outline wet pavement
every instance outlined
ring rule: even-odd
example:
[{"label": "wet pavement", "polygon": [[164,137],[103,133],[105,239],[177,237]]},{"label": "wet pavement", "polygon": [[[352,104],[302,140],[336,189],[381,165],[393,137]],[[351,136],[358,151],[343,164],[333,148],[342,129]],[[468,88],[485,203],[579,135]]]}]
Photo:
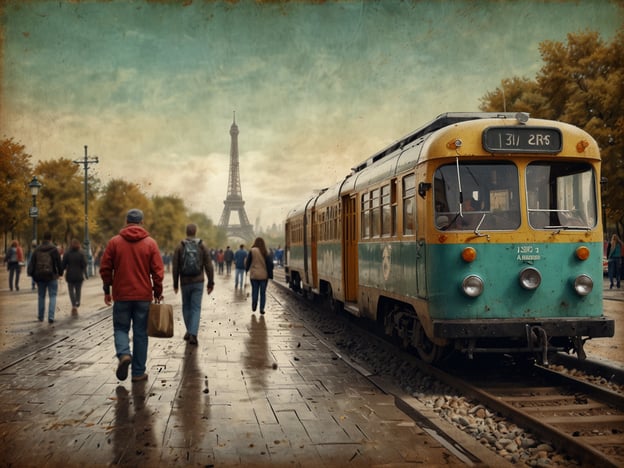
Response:
[{"label": "wet pavement", "polygon": [[198,347],[185,342],[179,295],[173,293],[170,276],[165,281],[164,299],[174,304],[175,332],[173,339],[150,338],[147,367],[149,381],[138,383],[116,380],[111,311],[104,303],[99,277],[84,282],[82,304],[77,314],[72,315],[65,282],[60,281],[55,324],[36,321],[36,292],[30,290],[30,277],[22,276],[20,292],[8,292],[5,270],[0,273],[0,385],[0,466],[104,466],[115,464],[130,466],[363,466],[417,464],[425,466],[464,466],[461,461],[395,406],[393,397],[386,394],[342,361],[293,316],[270,285],[266,316],[251,313],[247,291],[235,292],[232,278],[217,275],[214,294],[204,297]]}]

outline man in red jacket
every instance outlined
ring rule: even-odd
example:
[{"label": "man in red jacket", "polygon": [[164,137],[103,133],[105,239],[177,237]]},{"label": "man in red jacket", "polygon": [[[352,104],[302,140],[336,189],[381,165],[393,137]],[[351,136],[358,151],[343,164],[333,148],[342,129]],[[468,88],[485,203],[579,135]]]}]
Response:
[{"label": "man in red jacket", "polygon": [[[148,344],[147,327],[149,306],[153,299],[162,301],[164,266],[157,243],[143,227],[143,212],[138,209],[132,209],[127,212],[126,221],[127,225],[108,242],[101,260],[100,269],[106,304],[111,305],[114,299],[113,312],[114,340],[117,358],[119,359],[116,375],[119,380],[126,380],[128,373],[128,367],[131,366],[133,382],[147,380],[146,367]],[[130,349],[129,334],[131,322],[133,333],[133,354]]]}]

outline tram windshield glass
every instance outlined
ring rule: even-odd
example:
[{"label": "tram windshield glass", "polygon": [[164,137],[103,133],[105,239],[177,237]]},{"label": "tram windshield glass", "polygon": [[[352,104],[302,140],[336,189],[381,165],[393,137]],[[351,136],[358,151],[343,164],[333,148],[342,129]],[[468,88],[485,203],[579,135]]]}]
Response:
[{"label": "tram windshield glass", "polygon": [[597,220],[597,211],[594,173],[591,164],[578,162],[540,162],[528,164],[526,171],[527,205],[530,225],[536,229],[589,229],[595,227]]},{"label": "tram windshield glass", "polygon": [[514,230],[520,226],[519,188],[517,167],[510,162],[490,163],[473,163],[457,162],[439,167],[435,172],[434,181],[435,223],[438,229],[454,231],[459,230]]}]

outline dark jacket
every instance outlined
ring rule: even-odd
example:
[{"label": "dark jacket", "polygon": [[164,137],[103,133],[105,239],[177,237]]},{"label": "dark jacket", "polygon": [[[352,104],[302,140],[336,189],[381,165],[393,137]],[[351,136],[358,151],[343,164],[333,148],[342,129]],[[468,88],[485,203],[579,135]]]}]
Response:
[{"label": "dark jacket", "polygon": [[29,276],[33,277],[35,281],[43,281],[35,276],[37,260],[43,251],[50,254],[52,259],[52,264],[54,275],[52,280],[57,280],[59,276],[61,276],[63,272],[61,262],[61,258],[57,248],[51,241],[44,241],[41,245],[36,248],[28,265],[27,272]]},{"label": "dark jacket", "polygon": [[[173,285],[174,289],[179,289],[179,285],[183,285],[204,282],[204,272],[208,280],[207,286],[214,287],[214,267],[210,253],[203,244],[200,239],[192,238],[187,238],[178,245],[175,249],[172,264]],[[198,242],[199,252],[201,252],[203,268],[201,274],[194,276],[185,276],[181,274],[181,270],[183,258],[184,241],[185,242],[191,241]]]},{"label": "dark jacket", "polygon": [[142,226],[135,224],[129,224],[108,242],[102,257],[100,267],[100,275],[103,281],[105,295],[112,288],[113,301],[151,301],[162,296],[164,268],[162,257],[156,242]]},{"label": "dark jacket", "polygon": [[62,260],[62,268],[65,273],[65,278],[68,283],[78,283],[83,281],[87,276],[87,261],[86,256],[82,250],[76,249],[72,249],[64,253]]}]

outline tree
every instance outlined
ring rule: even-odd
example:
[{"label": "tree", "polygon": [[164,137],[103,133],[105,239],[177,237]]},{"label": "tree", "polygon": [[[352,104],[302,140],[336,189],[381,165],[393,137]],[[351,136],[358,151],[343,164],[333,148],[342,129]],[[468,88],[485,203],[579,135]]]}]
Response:
[{"label": "tree", "polygon": [[186,209],[181,198],[173,196],[156,196],[151,199],[156,216],[148,225],[148,229],[154,239],[156,239],[161,250],[166,251],[172,251],[180,239],[184,237],[185,233],[185,227],[188,222],[188,218],[186,214]]},{"label": "tree", "polygon": [[84,207],[83,180],[79,173],[79,167],[68,158],[60,158],[55,160],[39,161],[35,169],[38,178],[42,185],[39,198],[40,206],[38,223],[43,231],[50,231],[57,243],[66,244],[73,238],[79,238],[84,229]]},{"label": "tree", "polygon": [[621,29],[610,44],[604,42],[595,31],[567,35],[567,44],[555,41],[545,41],[540,44],[540,52],[544,64],[534,80],[514,78],[503,80],[500,87],[481,98],[481,111],[497,112],[505,109],[510,112],[529,112],[532,116],[563,121],[584,129],[595,138],[601,150],[602,160],[602,175],[609,179],[603,195],[603,202],[607,219],[616,224],[616,229],[621,236],[624,231],[624,193],[621,189],[624,184],[624,116],[621,105],[624,98],[624,29]]},{"label": "tree", "polygon": [[198,227],[198,237],[200,237],[207,248],[217,248],[226,244],[227,240],[227,236],[226,232],[214,225],[211,219],[207,217],[204,213],[195,212],[190,214],[189,218],[189,222],[196,224]]},{"label": "tree", "polygon": [[28,214],[31,203],[31,197],[28,185],[32,176],[31,155],[26,153],[24,146],[15,142],[11,138],[0,141],[0,172],[3,186],[0,192],[0,225],[4,234],[5,242],[4,251],[7,247],[7,240],[9,236],[24,239],[30,239],[30,234],[26,234],[32,222]]},{"label": "tree", "polygon": [[105,243],[112,237],[118,233],[121,228],[125,225],[126,214],[129,209],[136,208],[140,209],[144,212],[145,222],[150,223],[151,222],[153,210],[151,201],[140,190],[137,184],[127,182],[121,179],[112,179],[103,189],[97,204],[97,211],[96,220],[98,228],[98,233],[95,238],[96,242]]}]

